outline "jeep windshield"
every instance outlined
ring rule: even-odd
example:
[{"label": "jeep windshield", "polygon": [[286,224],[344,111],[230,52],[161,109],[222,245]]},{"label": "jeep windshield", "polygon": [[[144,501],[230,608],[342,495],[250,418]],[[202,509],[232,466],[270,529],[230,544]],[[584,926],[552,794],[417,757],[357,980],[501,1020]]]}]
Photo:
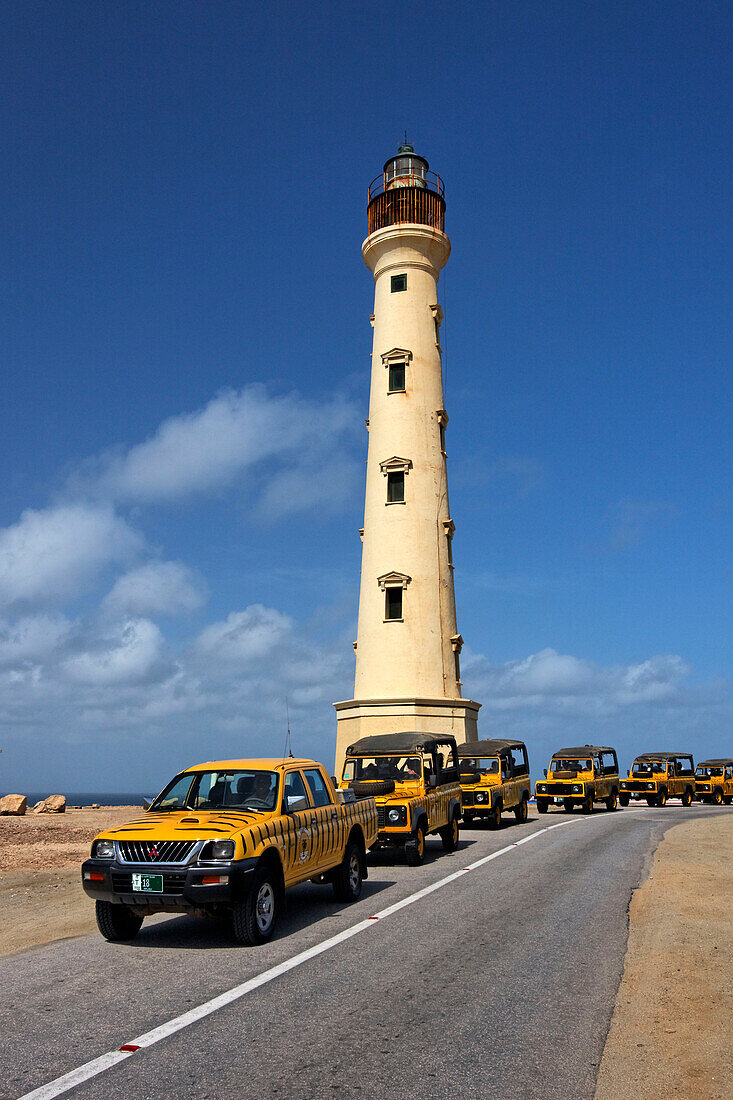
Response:
[{"label": "jeep windshield", "polygon": [[592,771],[592,763],[590,759],[571,759],[566,758],[564,759],[552,759],[550,767],[550,774],[554,773],[588,771]]},{"label": "jeep windshield", "polygon": [[649,776],[656,772],[662,772],[666,771],[666,765],[660,761],[635,761],[632,767],[632,775],[637,776]]},{"label": "jeep windshield", "polygon": [[459,762],[460,764],[460,771],[462,774],[469,773],[477,773],[482,776],[499,776],[500,772],[500,764],[498,758],[471,758],[461,757]]},{"label": "jeep windshield", "polygon": [[362,780],[392,780],[396,782],[413,782],[419,780],[422,775],[422,762],[420,756],[393,756],[348,758],[344,766],[343,781]]},{"label": "jeep windshield", "polygon": [[185,773],[174,778],[150,806],[151,812],[193,810],[230,810],[263,812],[275,810],[278,788],[278,776],[275,772],[259,770],[242,770],[220,771],[206,771]]},{"label": "jeep windshield", "polygon": [[723,768],[698,766],[695,773],[696,777],[700,778],[721,777],[723,776]]}]

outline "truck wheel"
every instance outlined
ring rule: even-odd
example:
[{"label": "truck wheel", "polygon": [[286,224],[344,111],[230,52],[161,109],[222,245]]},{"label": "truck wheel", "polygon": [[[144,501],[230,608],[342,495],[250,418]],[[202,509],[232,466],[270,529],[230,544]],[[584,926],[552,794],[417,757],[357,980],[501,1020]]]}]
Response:
[{"label": "truck wheel", "polygon": [[238,942],[251,946],[267,942],[273,936],[278,914],[278,884],[270,867],[262,867],[254,873],[250,888],[245,898],[233,907],[233,928],[235,937]]},{"label": "truck wheel", "polygon": [[448,852],[455,851],[458,845],[459,833],[459,824],[457,814],[455,814],[447,826],[440,830],[440,835],[442,843],[443,849]]},{"label": "truck wheel", "polygon": [[622,807],[627,808],[630,802],[630,795],[622,793],[619,796],[619,801]]},{"label": "truck wheel", "polygon": [[723,796],[723,800],[724,804],[729,805],[733,802],[733,796],[729,795],[725,796]]},{"label": "truck wheel", "polygon": [[95,912],[97,925],[104,938],[110,942],[129,941],[135,938],[143,922],[143,917],[135,913],[125,905],[98,900],[95,906]]},{"label": "truck wheel", "polygon": [[538,813],[543,814],[548,813],[548,800],[538,798],[536,804],[537,809]]},{"label": "truck wheel", "polygon": [[343,859],[341,863],[334,873],[333,888],[335,897],[338,901],[347,902],[354,902],[360,897],[362,886],[362,862],[360,850],[357,843],[351,842],[347,844]]},{"label": "truck wheel", "polygon": [[582,812],[587,815],[593,814],[594,809],[594,801],[592,795],[588,795],[582,802]]},{"label": "truck wheel", "polygon": [[527,801],[523,797],[521,801],[514,809],[515,818],[517,823],[523,823],[527,821],[528,812]]},{"label": "truck wheel", "polygon": [[408,865],[413,866],[418,866],[422,864],[424,860],[425,850],[425,833],[423,824],[419,822],[414,836],[405,845],[405,852]]},{"label": "truck wheel", "polygon": [[688,787],[682,794],[681,797],[682,805],[686,807],[692,803],[692,794]]},{"label": "truck wheel", "polygon": [[718,788],[713,791],[712,801],[714,805],[721,805],[723,801],[723,795],[721,790]]},{"label": "truck wheel", "polygon": [[500,802],[497,802],[496,806],[492,808],[492,810],[487,820],[489,828],[495,830],[500,828],[502,817],[502,806]]},{"label": "truck wheel", "polygon": [[660,807],[664,807],[667,802],[667,790],[663,789],[659,791],[657,796],[656,805]]},{"label": "truck wheel", "polygon": [[464,825],[471,827],[475,819],[475,814],[470,811],[464,811],[463,817]]},{"label": "truck wheel", "polygon": [[608,811],[615,811],[617,807],[618,802],[618,798],[617,793],[614,789],[605,801],[606,805]]},{"label": "truck wheel", "polygon": [[563,801],[563,808],[566,813],[572,813],[574,806],[572,799],[566,798]]}]

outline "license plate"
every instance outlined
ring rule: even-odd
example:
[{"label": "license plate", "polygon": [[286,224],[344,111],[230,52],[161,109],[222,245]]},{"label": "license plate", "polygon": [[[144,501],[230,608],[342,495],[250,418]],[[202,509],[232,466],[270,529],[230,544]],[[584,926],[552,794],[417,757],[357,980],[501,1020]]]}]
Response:
[{"label": "license plate", "polygon": [[132,873],[132,888],[133,892],[151,893],[163,893],[163,875],[152,875],[137,873]]},{"label": "license plate", "polygon": [[562,797],[555,797],[553,801],[557,804],[562,804],[564,800]]}]

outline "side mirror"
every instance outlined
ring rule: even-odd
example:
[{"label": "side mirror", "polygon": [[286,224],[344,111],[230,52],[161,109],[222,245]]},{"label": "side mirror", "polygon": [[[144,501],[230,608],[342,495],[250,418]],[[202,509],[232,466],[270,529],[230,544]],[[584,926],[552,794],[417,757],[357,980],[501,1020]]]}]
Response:
[{"label": "side mirror", "polygon": [[143,798],[142,804],[142,808],[144,811],[148,811],[152,804],[153,799]]},{"label": "side mirror", "polygon": [[303,796],[291,796],[286,798],[286,813],[293,813],[307,809],[307,799]]},{"label": "side mirror", "polygon": [[545,768],[543,773],[545,778],[547,778],[548,772]]},{"label": "side mirror", "polygon": [[430,788],[435,788],[437,785],[437,774],[431,773],[428,780]]}]

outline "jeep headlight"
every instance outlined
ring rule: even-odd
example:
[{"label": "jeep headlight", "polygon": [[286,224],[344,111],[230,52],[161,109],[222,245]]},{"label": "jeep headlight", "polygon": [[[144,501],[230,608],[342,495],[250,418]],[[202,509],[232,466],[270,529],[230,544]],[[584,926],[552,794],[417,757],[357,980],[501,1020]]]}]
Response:
[{"label": "jeep headlight", "polygon": [[646,784],[648,790],[654,790],[655,784],[652,782],[650,782]]},{"label": "jeep headlight", "polygon": [[572,792],[575,793],[581,793],[582,789],[582,785],[575,784],[572,788]]},{"label": "jeep headlight", "polygon": [[107,859],[113,859],[115,855],[114,842],[110,840],[95,840],[92,846],[91,853],[92,858]]},{"label": "jeep headlight", "polygon": [[479,791],[476,795],[476,801],[477,803],[481,803],[485,802],[487,797],[484,793],[480,792]]},{"label": "jeep headlight", "polygon": [[407,822],[407,812],[405,807],[393,807],[389,809],[387,816],[388,823],[393,826],[404,826]]},{"label": "jeep headlight", "polygon": [[628,785],[629,784],[625,781],[621,781],[620,783],[620,787],[623,789],[625,789]]},{"label": "jeep headlight", "polygon": [[547,788],[547,784],[538,784],[537,789],[540,792],[546,792]]},{"label": "jeep headlight", "polygon": [[235,850],[235,844],[233,840],[215,840],[209,842],[205,847],[201,855],[201,859],[206,860],[229,860],[233,859]]}]

